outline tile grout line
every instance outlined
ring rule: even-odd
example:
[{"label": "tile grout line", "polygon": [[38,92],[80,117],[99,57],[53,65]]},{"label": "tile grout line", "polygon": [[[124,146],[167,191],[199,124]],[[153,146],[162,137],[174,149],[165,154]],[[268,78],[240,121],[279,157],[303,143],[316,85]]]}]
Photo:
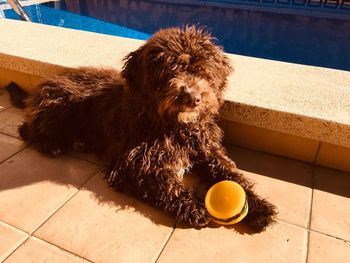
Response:
[{"label": "tile grout line", "polygon": [[23,244],[29,240],[30,236],[29,235],[22,241],[24,242],[22,242],[13,250],[3,259],[4,260],[0,262],[5,262],[5,260],[7,260],[12,254],[13,256],[13,253],[19,249]]},{"label": "tile grout line", "polygon": [[283,219],[277,218],[276,221],[281,223],[286,224],[290,226],[296,227],[304,230],[307,230],[307,228],[303,226],[295,224],[295,223],[290,222]]},{"label": "tile grout line", "polygon": [[349,240],[342,238],[334,236],[330,235],[332,234],[327,234],[327,233],[316,230],[310,229],[307,231],[317,233],[323,235],[324,235],[328,237],[336,239],[344,242],[350,244],[350,240]]},{"label": "tile grout line", "polygon": [[157,263],[163,252],[171,238],[173,234],[176,229],[176,223],[175,225],[174,223],[173,228],[168,238],[165,242],[157,257],[154,262],[155,263]]},{"label": "tile grout line", "polygon": [[7,259],[16,251],[30,238],[30,234],[21,229],[18,228],[12,225],[1,220],[0,221],[0,225],[4,225],[6,227],[10,228],[10,229],[21,233],[25,235],[25,238],[20,242],[19,243],[10,253],[1,260],[1,262],[3,262]]},{"label": "tile grout line", "polygon": [[311,194],[309,204],[308,210],[309,208],[307,224],[307,229],[306,250],[306,255],[305,262],[307,263],[309,259],[310,236],[310,231],[312,215],[312,211],[315,183],[315,175],[317,164],[316,166],[317,161],[320,151],[322,143],[320,142],[318,142],[318,143],[314,159],[312,163],[311,182]]},{"label": "tile grout line", "polygon": [[322,144],[321,140],[320,142],[318,142],[317,148],[316,150],[315,157],[312,163],[313,165],[317,165],[317,161],[321,148]]},{"label": "tile grout line", "polygon": [[44,224],[51,218],[67,203],[74,197],[77,195],[82,188],[84,186],[94,178],[100,171],[100,168],[99,170],[86,180],[77,190],[77,191],[68,198],[50,215],[37,227],[32,231],[31,230],[30,236],[34,236],[34,233]]},{"label": "tile grout line", "polygon": [[67,155],[70,157],[75,158],[73,159],[83,160],[90,163],[100,167],[103,168],[106,166],[105,164],[96,162],[91,160],[86,159],[83,157],[76,156],[72,154],[70,153],[72,152],[67,152]]},{"label": "tile grout line", "polygon": [[[0,113],[7,110],[8,109],[12,107],[13,106],[7,106],[9,107],[5,107],[1,109],[0,108]],[[2,107],[2,106],[1,105],[1,107]]]},{"label": "tile grout line", "polygon": [[339,240],[350,243],[350,240],[349,240],[335,236],[332,235],[321,231],[310,229],[308,229],[302,226],[294,224],[294,223],[289,222],[282,219],[277,219],[277,223],[278,222],[302,229],[303,229],[309,232],[314,232],[323,235]]},{"label": "tile grout line", "polygon": [[[100,167],[104,167],[105,165],[103,163],[99,163],[91,160],[85,159],[87,158],[77,156],[72,154],[69,152],[65,154],[75,159],[82,160],[83,160],[92,164],[96,165]],[[0,163],[4,162],[15,155],[16,154],[28,147],[30,144],[31,143],[27,143],[20,138],[12,135],[10,134],[5,133],[1,131],[0,130],[0,134],[3,135],[8,136],[12,138],[16,139],[23,142],[26,145],[23,148]]]},{"label": "tile grout line", "polygon": [[10,109],[16,109],[21,110],[21,109],[16,107],[11,104],[10,106],[0,111],[2,113]]},{"label": "tile grout line", "polygon": [[30,237],[34,239],[34,240],[36,239],[44,243],[46,243],[53,247],[57,248],[57,249],[65,252],[74,256],[87,261],[88,262],[89,262],[93,263],[94,262],[77,254],[71,251],[65,249],[61,247],[46,240],[40,238],[36,236],[32,236]]},{"label": "tile grout line", "polygon": [[41,241],[41,242],[49,244],[50,246],[55,248],[66,253],[78,258],[81,259],[85,260],[85,261],[93,263],[94,262],[77,254],[71,251],[69,251],[50,242],[42,239],[38,237],[30,235],[26,235],[28,236],[8,255],[0,262],[4,262],[7,259],[25,243],[29,240],[32,239],[36,239]]},{"label": "tile grout line", "polygon": [[[0,219],[0,224],[4,225],[14,230],[22,233],[26,235],[25,239],[13,250],[12,250],[10,254],[5,257],[2,262],[6,260],[8,258],[17,250],[27,241],[32,238],[33,239],[37,239],[45,243],[47,243],[54,247],[58,248],[58,249],[66,252],[73,255],[85,260],[89,262],[93,262],[71,251],[67,250],[52,243],[46,240],[45,240],[33,235],[33,234],[35,231],[31,234],[10,224],[1,220]],[[89,181],[91,180],[87,180],[87,182]]]},{"label": "tile grout line", "polygon": [[309,229],[306,227],[301,226],[291,222],[281,219],[277,219],[277,222],[279,222],[290,226],[297,227],[297,228],[305,230],[309,232],[314,232],[323,235],[328,236],[328,237],[343,241],[350,244],[350,240],[349,240],[332,235],[318,230]]},{"label": "tile grout line", "polygon": [[27,236],[27,238],[8,255],[4,260],[8,258],[20,247],[28,240],[31,238],[36,238],[51,245],[68,253],[83,259],[89,262],[93,262],[83,257],[65,249],[40,238],[34,235],[35,232],[44,224],[51,218],[68,202],[75,196],[76,196],[81,189],[85,185],[95,177],[100,171],[100,169],[95,173],[82,184],[72,196],[71,196],[60,206],[45,220],[35,229],[29,233],[26,232],[21,229],[16,228],[16,227],[2,221],[0,221],[2,223],[20,231],[24,232]]},{"label": "tile grout line", "polygon": [[13,230],[18,231],[28,236],[30,236],[30,233],[27,232],[19,228],[18,228],[15,226],[2,220],[0,220],[0,225],[3,225]]},{"label": "tile grout line", "polygon": [[[17,137],[13,135],[6,133],[5,132],[0,130],[0,134],[8,136],[16,139],[19,140],[24,141],[19,137]],[[6,125],[5,127],[7,127]]]},{"label": "tile grout line", "polygon": [[[16,109],[20,110],[22,109],[18,109],[18,108],[11,105],[11,106],[0,111],[1,114],[11,109]],[[21,138],[4,132],[0,130],[0,133],[11,137],[15,138],[19,140],[21,140]],[[20,126],[18,125],[14,125],[18,127]],[[20,122],[23,122],[23,118],[22,121]],[[7,127],[9,126],[4,126]],[[22,111],[23,113],[23,110]]]},{"label": "tile grout line", "polygon": [[[37,227],[32,231],[30,232],[29,233],[12,225],[7,223],[0,220],[0,224],[3,224],[13,229],[23,233],[26,235],[25,239],[16,246],[16,248],[11,251],[2,261],[2,262],[6,260],[26,242],[31,238],[37,239],[47,243],[59,249],[77,257],[85,260],[89,262],[93,262],[73,252],[60,247],[45,240],[39,238],[34,235],[35,232],[53,216],[68,202],[74,197],[78,194],[78,192],[98,174],[101,170],[101,165],[95,163],[90,161],[83,158],[78,158],[75,156],[69,155],[75,159],[83,160],[98,166],[100,168],[94,173],[84,182],[82,184],[72,196],[71,196],[66,200],[47,218]],[[1,160],[0,165],[10,159],[14,156],[18,154],[28,147],[28,143],[25,146],[8,157],[2,161]],[[6,136],[20,140],[19,138],[7,133],[0,131],[0,134],[2,134]],[[10,107],[4,110],[4,111],[10,108],[12,107]]]},{"label": "tile grout line", "polygon": [[[1,114],[11,109],[16,109],[22,111],[23,114],[24,110],[16,107],[15,106],[11,106],[5,109],[0,111]],[[0,130],[0,133],[23,141],[20,137],[21,136],[17,137],[16,136],[5,132]],[[2,128],[9,127],[9,126],[12,127],[16,126],[17,128],[16,130],[18,130],[18,128],[20,125],[12,125],[14,124],[10,125],[2,127]],[[23,115],[21,119],[21,124],[24,122]]]},{"label": "tile grout line", "polygon": [[8,157],[2,161],[0,161],[0,165],[7,161],[24,150],[25,149],[26,149],[28,145],[25,145],[24,147],[19,150]]}]

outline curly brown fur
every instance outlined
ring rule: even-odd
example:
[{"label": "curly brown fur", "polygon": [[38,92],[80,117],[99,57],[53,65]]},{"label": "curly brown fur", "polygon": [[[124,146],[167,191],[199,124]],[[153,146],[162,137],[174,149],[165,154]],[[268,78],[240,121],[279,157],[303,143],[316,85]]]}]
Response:
[{"label": "curly brown fur", "polygon": [[196,227],[206,226],[210,220],[202,201],[190,190],[185,188],[182,179],[183,172],[196,168],[200,169],[202,178],[211,184],[224,180],[232,180],[242,184],[248,196],[249,214],[244,220],[260,232],[271,223],[275,215],[275,207],[255,194],[250,182],[246,180],[226,154],[221,142],[223,134],[216,121],[226,85],[228,76],[232,71],[228,59],[223,53],[221,48],[215,45],[209,33],[194,27],[166,29],[159,31],[141,47],[127,56],[121,74],[111,69],[82,68],[69,69],[41,84],[36,91],[26,102],[26,122],[20,127],[20,134],[25,140],[34,144],[41,151],[54,155],[70,150],[75,143],[83,144],[90,150],[106,160],[108,164],[108,182],[117,189],[127,191],[172,215],[178,220],[187,222]]}]

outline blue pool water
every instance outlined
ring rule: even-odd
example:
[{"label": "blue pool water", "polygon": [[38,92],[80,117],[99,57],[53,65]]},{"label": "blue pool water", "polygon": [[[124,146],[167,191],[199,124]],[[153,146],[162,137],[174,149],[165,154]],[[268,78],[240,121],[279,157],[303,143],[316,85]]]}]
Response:
[{"label": "blue pool water", "polygon": [[[33,22],[56,26],[88,31],[93,32],[111,35],[120,36],[131,38],[140,39],[144,40],[149,38],[151,34],[147,34],[137,30],[134,30],[125,26],[110,23],[97,19],[86,16],[79,15],[74,13],[63,10],[56,9],[45,5],[30,5],[32,6],[23,7]],[[6,18],[15,19],[19,19],[18,15],[12,10],[6,10],[4,11]]]},{"label": "blue pool water", "polygon": [[[256,57],[345,70],[350,70],[350,19],[333,19],[293,14],[283,14],[243,9],[195,5],[165,3],[143,0],[67,0],[60,2],[29,6],[25,8],[31,18],[35,22],[112,35],[141,39],[146,39],[158,29],[171,26],[180,26],[186,24],[195,24],[205,26],[217,38],[217,42],[224,47],[226,52]],[[5,16],[9,18],[18,19],[17,15],[11,10],[5,10]]]}]

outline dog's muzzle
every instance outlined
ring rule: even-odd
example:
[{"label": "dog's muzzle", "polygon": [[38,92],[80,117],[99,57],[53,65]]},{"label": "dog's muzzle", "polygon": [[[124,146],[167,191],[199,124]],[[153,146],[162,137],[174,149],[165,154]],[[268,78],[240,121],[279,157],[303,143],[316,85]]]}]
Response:
[{"label": "dog's muzzle", "polygon": [[186,112],[179,112],[177,117],[179,122],[182,123],[187,123],[196,122],[198,120],[199,114],[198,112],[188,112],[184,111]]}]

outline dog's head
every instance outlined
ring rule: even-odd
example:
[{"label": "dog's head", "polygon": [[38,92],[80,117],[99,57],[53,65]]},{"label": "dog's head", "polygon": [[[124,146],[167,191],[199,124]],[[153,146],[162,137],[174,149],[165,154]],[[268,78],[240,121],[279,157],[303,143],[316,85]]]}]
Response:
[{"label": "dog's head", "polygon": [[169,121],[184,122],[194,122],[201,119],[201,117],[213,114],[217,114],[222,100],[223,92],[226,86],[227,78],[232,70],[228,59],[223,53],[222,49],[213,43],[213,39],[209,33],[202,29],[193,27],[175,28],[164,29],[159,31],[142,46],[137,50],[126,56],[122,76],[126,79],[128,92],[130,92],[132,96],[144,98],[144,102],[149,104],[160,117]]}]

